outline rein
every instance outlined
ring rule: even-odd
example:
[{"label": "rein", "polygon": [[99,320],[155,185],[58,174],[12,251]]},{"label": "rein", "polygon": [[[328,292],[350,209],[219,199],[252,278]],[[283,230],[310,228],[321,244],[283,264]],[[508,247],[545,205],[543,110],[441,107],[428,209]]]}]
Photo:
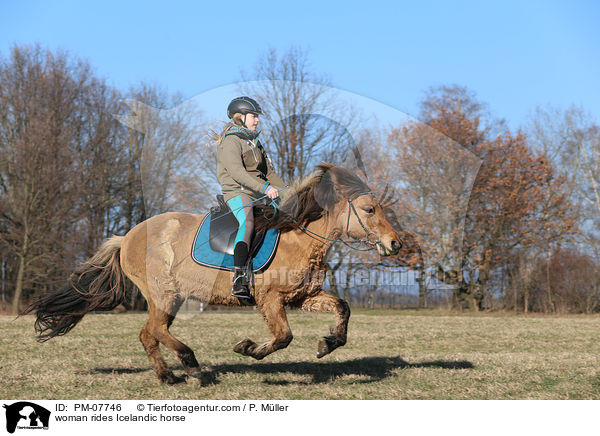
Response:
[{"label": "rein", "polygon": [[[340,242],[355,251],[369,251],[373,249],[378,245],[382,245],[380,240],[377,235],[367,229],[360,218],[351,199],[348,199],[349,206],[346,233],[348,233],[350,217],[350,211],[352,211],[356,217],[359,223],[365,232],[365,237],[359,240],[344,240],[340,238],[332,239],[313,232],[298,222],[294,218],[292,220],[299,228],[308,233],[327,241],[335,243]],[[192,229],[184,232],[176,236],[147,249],[148,253],[154,248],[178,238],[189,232],[196,230],[199,226],[197,226]],[[272,199],[271,204],[274,208],[274,214],[270,217],[265,217],[269,220],[274,218],[278,211],[278,209],[276,201]],[[364,243],[372,248],[363,249],[356,248],[348,244],[356,244],[359,243]],[[267,197],[267,195],[264,195],[259,198],[241,206],[240,208],[250,205]],[[358,194],[355,198],[363,195],[372,194],[372,190]],[[377,240],[373,242],[368,238],[373,234]],[[228,214],[233,213],[233,209],[220,217],[216,218],[217,220]],[[278,191],[282,191],[290,187],[286,186]]]}]

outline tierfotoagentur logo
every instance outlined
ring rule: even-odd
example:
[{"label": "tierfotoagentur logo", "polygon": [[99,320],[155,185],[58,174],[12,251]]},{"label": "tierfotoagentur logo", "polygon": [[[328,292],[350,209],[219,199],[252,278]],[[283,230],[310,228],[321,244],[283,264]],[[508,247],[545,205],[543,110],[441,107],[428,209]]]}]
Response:
[{"label": "tierfotoagentur logo", "polygon": [[20,430],[24,429],[28,430],[41,429],[47,430],[49,426],[49,421],[51,413],[50,411],[34,403],[28,402],[18,402],[11,405],[4,405],[6,417],[6,428],[9,433],[14,433],[16,429]]}]

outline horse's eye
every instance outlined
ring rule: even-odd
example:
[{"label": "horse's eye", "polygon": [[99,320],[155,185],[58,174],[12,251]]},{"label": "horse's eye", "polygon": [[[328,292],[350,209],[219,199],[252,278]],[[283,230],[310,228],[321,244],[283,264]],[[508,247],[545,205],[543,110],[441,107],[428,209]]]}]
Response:
[{"label": "horse's eye", "polygon": [[374,213],[374,209],[372,208],[368,208],[364,210],[368,213],[366,214],[372,214]]}]

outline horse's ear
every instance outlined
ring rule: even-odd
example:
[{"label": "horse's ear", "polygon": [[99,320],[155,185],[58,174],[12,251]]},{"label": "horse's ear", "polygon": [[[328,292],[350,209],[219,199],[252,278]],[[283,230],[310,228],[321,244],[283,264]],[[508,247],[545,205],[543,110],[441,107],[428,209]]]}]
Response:
[{"label": "horse's ear", "polygon": [[336,203],[339,201],[339,195],[332,177],[332,171],[325,171],[322,176],[320,181],[316,185],[314,189],[314,197],[319,206],[331,213]]}]

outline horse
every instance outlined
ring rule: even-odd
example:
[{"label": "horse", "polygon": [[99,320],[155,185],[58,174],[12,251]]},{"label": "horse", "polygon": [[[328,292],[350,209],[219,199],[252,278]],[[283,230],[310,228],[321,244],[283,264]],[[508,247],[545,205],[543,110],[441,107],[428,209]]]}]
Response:
[{"label": "horse", "polygon": [[[76,269],[65,286],[59,290],[41,297],[23,312],[36,314],[35,328],[40,342],[68,333],[90,311],[111,311],[125,300],[125,290],[135,284],[147,301],[149,317],[140,333],[139,338],[160,382],[170,384],[185,382],[190,376],[202,380],[202,371],[192,349],[168,332],[179,309],[188,297],[213,304],[236,306],[248,304],[231,295],[232,272],[202,266],[191,260],[190,249],[194,235],[190,230],[198,227],[204,215],[176,212],[167,212],[150,218],[134,227],[124,236],[113,236],[102,245],[96,254]],[[323,257],[334,242],[362,241],[383,256],[397,254],[402,245],[399,235],[387,219],[380,203],[366,183],[349,170],[329,163],[320,163],[311,175],[293,185],[295,195],[284,198],[277,212],[271,204],[254,205],[256,231],[274,228],[280,231],[279,245],[274,257],[260,280],[256,280],[252,302],[264,318],[274,339],[259,345],[247,337],[233,347],[234,352],[259,360],[289,345],[293,337],[286,315],[286,307],[336,314],[336,324],[329,335],[320,339],[317,345],[317,357],[321,358],[346,343],[350,309],[348,303],[322,289],[327,267]],[[188,376],[177,377],[168,367],[160,352],[160,343],[176,354]]]}]

